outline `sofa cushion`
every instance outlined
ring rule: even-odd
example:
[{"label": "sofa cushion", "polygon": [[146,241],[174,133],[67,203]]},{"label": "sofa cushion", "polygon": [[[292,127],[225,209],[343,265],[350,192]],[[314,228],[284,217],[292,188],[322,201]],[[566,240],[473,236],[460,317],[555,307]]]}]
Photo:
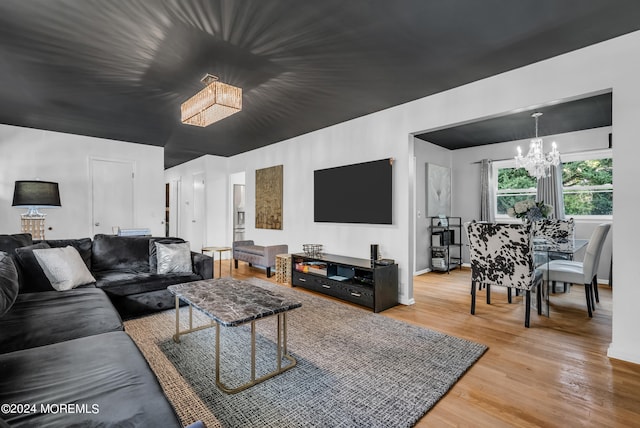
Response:
[{"label": "sofa cushion", "polygon": [[157,250],[156,243],[168,244],[181,243],[185,242],[182,238],[170,237],[164,238],[149,238],[149,271],[153,273],[157,272]]},{"label": "sofa cushion", "polygon": [[6,314],[11,308],[13,306],[19,291],[18,275],[14,264],[9,254],[5,252],[0,252],[0,317]]},{"label": "sofa cushion", "polygon": [[160,274],[145,272],[139,272],[120,270],[109,271],[93,272],[96,279],[96,286],[111,295],[118,296],[125,296],[164,289],[169,285],[200,280],[202,279],[199,275],[192,273],[180,273]]},{"label": "sofa cushion", "polygon": [[69,290],[81,285],[89,284],[95,282],[94,276],[92,276],[77,250],[71,246],[60,248],[38,249],[32,250],[46,276],[55,290],[62,291]]},{"label": "sofa cushion", "polygon": [[56,411],[1,415],[12,427],[31,426],[64,427],[182,427],[177,415],[164,394],[154,374],[135,344],[125,332],[111,332],[0,355],[0,403],[74,404],[74,410],[79,408],[85,411],[69,412]]},{"label": "sofa cushion", "polygon": [[156,243],[157,253],[157,274],[178,273],[188,273],[192,272],[192,265],[190,245],[189,243],[161,244],[163,243]]},{"label": "sofa cushion", "polygon": [[261,256],[264,255],[265,248],[264,246],[254,245],[247,245],[245,246],[241,246],[236,248],[236,251],[243,252],[247,253]]},{"label": "sofa cushion", "polygon": [[21,273],[21,292],[26,293],[44,291],[50,291],[54,289],[41,267],[33,252],[34,249],[45,249],[50,248],[49,244],[43,241],[35,244],[15,249],[15,255],[16,261]]},{"label": "sofa cushion", "polygon": [[[33,243],[31,234],[27,233],[20,233],[22,234],[4,235],[0,235],[0,251],[7,252],[11,257],[15,259],[15,249],[25,246],[32,245]],[[19,284],[23,284],[22,274],[20,269],[18,269],[18,278]]]},{"label": "sofa cushion", "polygon": [[92,272],[115,270],[129,270],[139,272],[149,272],[149,237],[137,236],[116,236],[110,235],[98,234],[94,237],[92,249]]},{"label": "sofa cushion", "polygon": [[31,245],[33,244],[32,238],[31,234],[27,233],[20,233],[22,234],[4,235],[0,235],[0,251],[6,252],[13,256],[15,253],[15,249],[21,247]]},{"label": "sofa cushion", "polygon": [[123,326],[119,315],[103,291],[95,288],[81,288],[62,292],[54,291],[19,294],[11,310],[0,319],[0,353],[5,353],[17,350],[31,348],[48,344],[106,332],[122,330]]}]

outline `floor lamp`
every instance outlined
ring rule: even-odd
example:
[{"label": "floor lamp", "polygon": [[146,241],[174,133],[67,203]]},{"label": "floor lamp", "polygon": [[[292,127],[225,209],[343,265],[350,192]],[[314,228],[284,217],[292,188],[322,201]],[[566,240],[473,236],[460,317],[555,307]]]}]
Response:
[{"label": "floor lamp", "polygon": [[40,208],[61,207],[58,183],[43,181],[16,181],[15,186],[12,206],[17,207],[24,207],[28,208],[28,212],[21,215],[21,231],[24,233],[30,233],[33,239],[45,239],[45,215],[37,210]]}]

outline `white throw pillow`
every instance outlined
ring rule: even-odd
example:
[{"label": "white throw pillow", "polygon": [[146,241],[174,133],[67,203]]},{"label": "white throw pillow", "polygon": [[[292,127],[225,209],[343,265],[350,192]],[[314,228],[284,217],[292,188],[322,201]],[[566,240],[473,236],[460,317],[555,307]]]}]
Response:
[{"label": "white throw pillow", "polygon": [[76,249],[70,245],[62,248],[33,249],[33,252],[43,271],[54,289],[60,291],[70,290],[78,286],[93,283],[95,279],[90,272]]},{"label": "white throw pillow", "polygon": [[176,273],[192,273],[192,266],[190,244],[187,242],[183,243],[163,244],[156,241],[157,263],[157,274]]}]

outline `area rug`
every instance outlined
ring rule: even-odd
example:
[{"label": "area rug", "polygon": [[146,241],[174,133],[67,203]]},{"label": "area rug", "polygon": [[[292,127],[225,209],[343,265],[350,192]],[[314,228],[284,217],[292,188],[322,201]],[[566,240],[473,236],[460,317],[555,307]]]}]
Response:
[{"label": "area rug", "polygon": [[[146,357],[184,425],[200,420],[210,427],[412,427],[486,351],[486,346],[397,321],[371,311],[255,279],[249,279],[252,284],[289,294],[302,303],[302,307],[288,312],[288,350],[297,360],[297,366],[264,382],[239,393],[230,395],[219,390],[215,383],[215,329],[211,328],[181,336],[181,343],[173,343],[172,336],[175,331],[175,311],[171,310],[147,317],[125,322],[125,328]],[[236,386],[249,378],[250,329],[246,326],[221,329],[221,380],[230,387]],[[275,317],[257,321],[257,377],[271,370],[276,366]],[[194,325],[208,323],[208,319],[194,310]],[[188,308],[181,308],[181,320],[186,327]]]}]

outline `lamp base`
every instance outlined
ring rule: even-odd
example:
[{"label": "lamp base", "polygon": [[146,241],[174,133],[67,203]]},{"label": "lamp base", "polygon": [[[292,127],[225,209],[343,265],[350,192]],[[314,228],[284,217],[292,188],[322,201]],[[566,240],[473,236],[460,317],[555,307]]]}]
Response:
[{"label": "lamp base", "polygon": [[30,213],[26,213],[21,215],[21,231],[24,233],[29,233],[32,235],[32,239],[45,240],[45,214],[35,215],[31,215]]}]

